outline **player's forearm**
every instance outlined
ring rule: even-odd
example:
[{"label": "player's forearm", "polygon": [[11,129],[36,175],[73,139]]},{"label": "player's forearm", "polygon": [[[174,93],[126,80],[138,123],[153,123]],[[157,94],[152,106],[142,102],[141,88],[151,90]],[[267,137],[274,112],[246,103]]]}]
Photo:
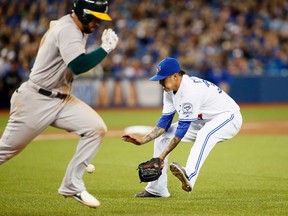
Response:
[{"label": "player's forearm", "polygon": [[168,145],[163,151],[159,157],[159,159],[160,157],[163,161],[169,153],[180,143],[181,139],[182,138],[177,137],[173,137],[170,141],[170,143]]},{"label": "player's forearm", "polygon": [[153,140],[158,137],[164,133],[165,133],[165,129],[161,128],[157,126],[155,126],[152,131],[148,134],[144,136],[143,140],[143,144],[146,143],[151,142],[149,141]]},{"label": "player's forearm", "polygon": [[74,74],[78,75],[88,71],[94,67],[98,64],[107,56],[107,52],[102,48],[98,48],[97,50],[90,52],[92,53],[84,54],[79,56],[68,64],[68,66],[72,71]]}]

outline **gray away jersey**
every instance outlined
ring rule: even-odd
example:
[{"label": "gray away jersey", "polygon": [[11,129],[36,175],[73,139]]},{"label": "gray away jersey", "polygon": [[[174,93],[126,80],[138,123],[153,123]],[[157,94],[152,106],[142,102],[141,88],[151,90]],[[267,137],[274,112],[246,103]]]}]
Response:
[{"label": "gray away jersey", "polygon": [[82,33],[72,19],[70,15],[67,15],[56,21],[51,21],[49,29],[43,37],[41,41],[40,47],[38,51],[36,59],[29,78],[32,82],[48,90],[52,90],[59,91],[63,93],[70,93],[73,79],[73,75],[71,71],[67,66],[71,61],[80,55],[86,52],[85,48],[87,40],[88,35]]}]

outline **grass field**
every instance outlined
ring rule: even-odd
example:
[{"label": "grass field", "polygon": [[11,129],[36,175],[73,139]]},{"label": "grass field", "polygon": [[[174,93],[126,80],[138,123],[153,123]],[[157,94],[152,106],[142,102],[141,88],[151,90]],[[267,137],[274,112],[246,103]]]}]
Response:
[{"label": "grass field", "polygon": [[[70,199],[66,199],[56,193],[58,189],[68,164],[74,153],[77,143],[77,138],[43,139],[36,139],[19,155],[0,167],[0,215],[90,215],[220,215],[288,215],[288,130],[286,134],[279,135],[263,134],[255,135],[241,134],[232,139],[217,145],[211,153],[202,168],[193,193],[188,194],[181,189],[180,183],[170,172],[168,173],[170,198],[151,199],[140,199],[134,198],[134,194],[143,190],[145,183],[139,183],[136,168],[139,163],[152,157],[153,143],[142,146],[137,146],[121,141],[120,137],[106,137],[97,155],[92,162],[96,167],[96,171],[92,174],[84,173],[84,179],[88,191],[102,201],[99,209],[91,209],[81,205]],[[117,110],[99,111],[110,129],[119,129],[132,125],[155,125],[161,112],[160,108],[153,110]],[[288,120],[288,106],[280,107],[275,106],[261,107],[249,107],[242,107],[244,122],[262,121],[269,124],[269,120]],[[192,143],[181,143],[171,154],[170,161],[176,161],[185,165]],[[2,114],[0,118],[0,135],[3,131],[8,117]],[[55,133],[58,129],[48,128],[46,133]]]}]

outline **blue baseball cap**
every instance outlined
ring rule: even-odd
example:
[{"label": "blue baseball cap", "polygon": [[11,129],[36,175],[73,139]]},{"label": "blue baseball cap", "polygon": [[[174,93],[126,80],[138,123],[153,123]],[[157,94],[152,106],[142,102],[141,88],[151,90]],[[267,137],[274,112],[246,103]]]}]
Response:
[{"label": "blue baseball cap", "polygon": [[154,81],[158,81],[164,79],[169,76],[175,73],[177,73],[181,71],[181,68],[179,62],[174,58],[167,58],[165,59],[164,59],[158,64],[157,69],[157,74],[150,78],[149,80]]}]

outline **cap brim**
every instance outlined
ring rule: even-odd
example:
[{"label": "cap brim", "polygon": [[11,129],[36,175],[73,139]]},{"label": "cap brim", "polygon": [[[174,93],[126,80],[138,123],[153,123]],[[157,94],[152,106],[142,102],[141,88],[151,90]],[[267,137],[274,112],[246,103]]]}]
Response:
[{"label": "cap brim", "polygon": [[166,78],[168,76],[160,76],[157,74],[155,75],[148,80],[153,81],[158,81]]},{"label": "cap brim", "polygon": [[103,13],[97,12],[87,9],[88,12],[94,16],[102,20],[109,21],[113,20],[112,19],[107,13]]}]

